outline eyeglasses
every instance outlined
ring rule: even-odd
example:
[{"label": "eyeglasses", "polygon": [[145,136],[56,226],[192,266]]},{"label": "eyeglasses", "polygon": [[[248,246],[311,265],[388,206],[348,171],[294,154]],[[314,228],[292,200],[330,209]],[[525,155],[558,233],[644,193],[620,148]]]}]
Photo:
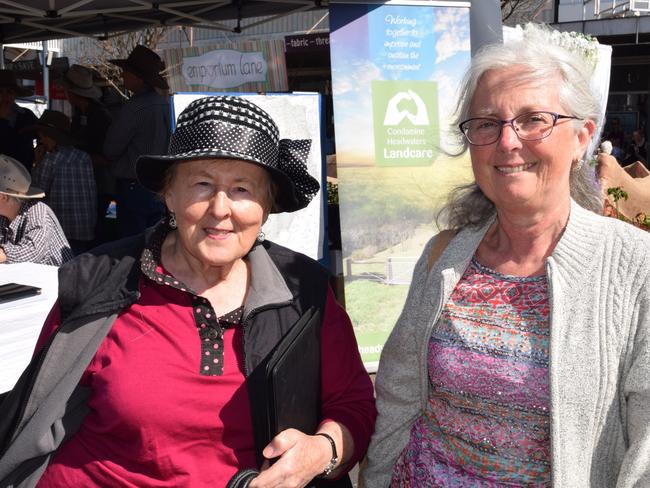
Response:
[{"label": "eyeglasses", "polygon": [[532,141],[542,139],[548,137],[559,119],[571,119],[580,120],[580,118],[572,116],[558,114],[553,112],[538,111],[521,114],[509,120],[500,120],[492,118],[471,118],[461,123],[459,127],[467,139],[470,144],[477,146],[488,145],[497,141],[501,136],[504,125],[510,125],[513,129],[520,140]]}]

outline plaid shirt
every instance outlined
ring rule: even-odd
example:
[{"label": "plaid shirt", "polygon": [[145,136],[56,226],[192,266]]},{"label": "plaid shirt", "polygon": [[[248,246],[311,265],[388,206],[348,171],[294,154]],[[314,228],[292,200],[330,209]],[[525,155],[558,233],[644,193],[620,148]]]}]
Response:
[{"label": "plaid shirt", "polygon": [[58,266],[71,259],[73,255],[62,229],[53,211],[45,204],[37,200],[25,200],[16,218],[11,223],[5,216],[0,216],[0,246],[6,254],[6,263],[29,262]]},{"label": "plaid shirt", "polygon": [[121,108],[109,128],[104,141],[104,155],[111,163],[113,174],[116,178],[127,179],[136,179],[135,164],[139,156],[143,155],[166,154],[171,131],[170,108],[168,97],[159,95],[155,90],[151,89],[141,93],[133,95]]},{"label": "plaid shirt", "polygon": [[93,239],[97,215],[96,183],[94,177],[92,162],[88,154],[71,146],[64,146],[58,148],[55,152],[46,154],[42,161],[34,168],[32,176],[34,185],[44,190],[46,194],[45,201],[52,209],[56,215],[68,239],[88,241]]}]

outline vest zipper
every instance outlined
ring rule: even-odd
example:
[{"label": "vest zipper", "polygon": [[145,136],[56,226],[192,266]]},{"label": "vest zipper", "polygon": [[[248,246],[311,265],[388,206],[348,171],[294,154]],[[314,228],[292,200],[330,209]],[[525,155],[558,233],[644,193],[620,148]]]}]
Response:
[{"label": "vest zipper", "polygon": [[243,358],[244,374],[246,378],[248,377],[250,372],[248,368],[247,362],[246,349],[246,329],[252,319],[259,313],[264,311],[282,307],[291,304],[292,300],[284,302],[265,305],[252,309],[247,315],[242,322],[242,350]]}]

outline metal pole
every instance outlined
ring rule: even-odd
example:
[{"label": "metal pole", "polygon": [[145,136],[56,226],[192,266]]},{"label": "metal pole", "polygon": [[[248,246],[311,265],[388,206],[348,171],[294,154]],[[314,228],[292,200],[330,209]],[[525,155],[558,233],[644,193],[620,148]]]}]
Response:
[{"label": "metal pole", "polygon": [[49,91],[49,68],[47,64],[48,56],[48,41],[44,40],[42,43],[42,60],[43,82],[43,93],[46,100],[47,108],[50,108]]},{"label": "metal pole", "polygon": [[471,0],[470,17],[471,54],[474,55],[478,49],[484,45],[503,42],[503,29],[502,25],[500,4],[495,0]]},{"label": "metal pole", "polygon": [[0,43],[0,69],[5,69],[4,50],[4,45]]}]

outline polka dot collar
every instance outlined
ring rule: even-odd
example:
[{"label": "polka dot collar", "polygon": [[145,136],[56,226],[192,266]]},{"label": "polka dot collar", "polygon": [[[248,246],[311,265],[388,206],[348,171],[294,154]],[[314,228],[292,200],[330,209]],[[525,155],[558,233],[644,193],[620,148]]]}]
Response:
[{"label": "polka dot collar", "polygon": [[199,370],[200,375],[218,376],[223,374],[224,342],[224,333],[226,329],[240,327],[242,323],[244,309],[243,305],[219,317],[216,314],[209,300],[196,294],[191,288],[167,272],[162,265],[161,260],[162,243],[171,230],[164,220],[153,231],[141,256],[141,272],[151,281],[160,286],[168,286],[179,290],[191,296],[192,316],[199,336],[201,347],[201,360]]}]

